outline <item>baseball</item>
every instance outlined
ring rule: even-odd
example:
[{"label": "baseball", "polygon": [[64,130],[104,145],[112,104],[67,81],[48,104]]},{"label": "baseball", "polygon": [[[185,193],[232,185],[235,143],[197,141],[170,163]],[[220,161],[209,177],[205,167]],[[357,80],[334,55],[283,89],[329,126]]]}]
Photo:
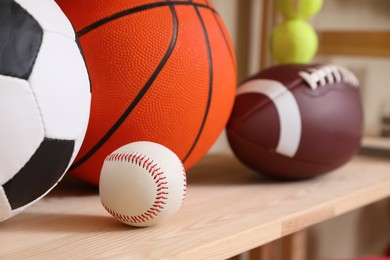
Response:
[{"label": "baseball", "polygon": [[144,142],[136,142],[125,145],[111,153],[105,160],[101,172],[99,190],[101,201],[105,209],[118,220],[126,224],[139,227],[152,226],[173,215],[179,210],[185,197],[186,189],[186,175],[182,163],[175,153],[163,146],[156,143],[142,141]]}]

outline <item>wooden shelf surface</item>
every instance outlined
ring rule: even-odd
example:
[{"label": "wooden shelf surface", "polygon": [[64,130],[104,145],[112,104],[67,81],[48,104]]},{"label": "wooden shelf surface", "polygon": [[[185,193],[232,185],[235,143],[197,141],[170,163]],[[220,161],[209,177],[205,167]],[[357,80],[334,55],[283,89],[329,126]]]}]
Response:
[{"label": "wooden shelf surface", "polygon": [[318,55],[344,55],[361,56],[384,57],[390,57],[390,31],[318,31],[319,43]]},{"label": "wooden shelf surface", "polygon": [[363,138],[361,144],[363,148],[371,149],[374,150],[374,149],[378,150],[389,151],[389,155],[390,153],[390,137],[371,136],[366,136],[368,137]]},{"label": "wooden shelf surface", "polygon": [[328,219],[390,196],[390,158],[380,158],[359,155],[342,168],[323,176],[309,180],[292,182],[279,182],[266,179],[243,166],[231,154],[209,154],[188,173],[188,190],[187,197],[180,212],[170,219],[156,226],[147,228],[133,228],[120,223],[111,217],[101,205],[97,189],[66,178],[46,197],[22,213],[0,224],[0,259],[51,259],[55,258],[64,259],[97,258],[152,259],[218,259],[227,258],[259,246]]}]

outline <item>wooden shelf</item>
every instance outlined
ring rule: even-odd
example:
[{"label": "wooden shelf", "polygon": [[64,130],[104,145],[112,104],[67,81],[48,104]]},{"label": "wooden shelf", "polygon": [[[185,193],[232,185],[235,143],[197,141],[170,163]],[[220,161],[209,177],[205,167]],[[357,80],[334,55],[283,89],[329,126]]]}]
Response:
[{"label": "wooden shelf", "polygon": [[319,43],[318,55],[343,55],[362,56],[385,57],[390,57],[390,31],[318,31]]},{"label": "wooden shelf", "polygon": [[390,159],[359,155],[342,168],[321,177],[304,181],[288,182],[277,182],[266,179],[248,169],[241,164],[231,154],[216,154],[207,156],[188,173],[188,194],[182,209],[177,215],[162,224],[148,228],[132,228],[115,221],[102,207],[96,189],[79,183],[67,178],[45,198],[21,214],[0,224],[0,259],[21,258],[49,259],[57,257],[62,259],[97,258],[124,258],[129,259],[152,258],[160,259],[171,258],[182,259],[227,258],[277,239],[315,224],[390,196]]},{"label": "wooden shelf", "polygon": [[362,139],[362,144],[361,142],[362,147],[369,149],[378,150],[388,151],[390,155],[390,137],[371,136],[367,136]]}]

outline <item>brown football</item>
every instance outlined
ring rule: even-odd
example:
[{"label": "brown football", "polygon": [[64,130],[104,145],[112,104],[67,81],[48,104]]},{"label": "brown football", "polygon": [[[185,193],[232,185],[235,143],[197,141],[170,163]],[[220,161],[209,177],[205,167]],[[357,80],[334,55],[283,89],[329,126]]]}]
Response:
[{"label": "brown football", "polygon": [[299,179],[311,177],[326,173],[343,165],[359,150],[363,127],[363,120],[361,100],[357,79],[352,72],[342,67],[333,65],[308,65],[288,64],[269,68],[248,79],[238,87],[234,108],[227,126],[227,134],[230,145],[236,156],[246,165],[267,176],[285,179]]}]

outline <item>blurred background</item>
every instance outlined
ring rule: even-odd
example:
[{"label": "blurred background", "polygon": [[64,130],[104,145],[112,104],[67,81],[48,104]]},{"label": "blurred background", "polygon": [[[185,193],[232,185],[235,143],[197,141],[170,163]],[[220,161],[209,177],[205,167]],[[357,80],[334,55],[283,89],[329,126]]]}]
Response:
[{"label": "blurred background", "polygon": [[[386,118],[390,118],[390,84],[388,80],[390,72],[390,0],[325,0],[320,12],[309,20],[319,36],[319,48],[317,54],[312,62],[329,63],[344,66],[354,72],[360,81],[365,120],[364,131],[364,142],[368,145],[377,145],[390,151],[390,146],[387,146],[389,133]],[[309,245],[310,259],[323,259],[371,256],[382,254],[390,240],[390,199],[382,201],[315,226],[309,230]],[[272,28],[283,19],[276,11],[272,0],[211,0],[216,9],[224,20],[234,44],[238,63],[238,83],[261,69],[275,64],[271,57],[269,46]],[[209,153],[229,149],[223,133]]]}]

